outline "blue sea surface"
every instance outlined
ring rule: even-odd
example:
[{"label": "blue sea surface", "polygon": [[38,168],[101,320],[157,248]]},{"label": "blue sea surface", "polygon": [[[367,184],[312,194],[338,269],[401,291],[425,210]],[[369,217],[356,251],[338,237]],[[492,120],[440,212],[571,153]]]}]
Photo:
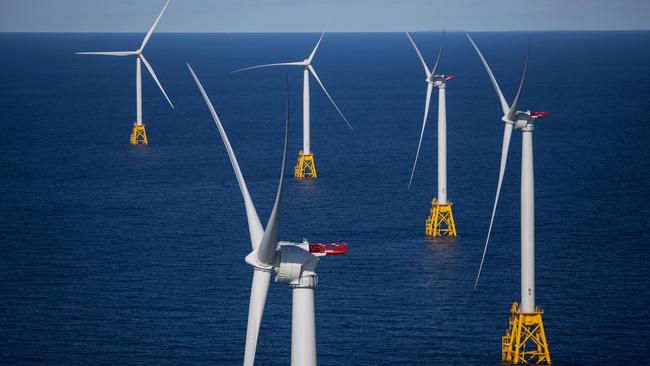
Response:
[{"label": "blue sea surface", "polygon": [[[0,34],[0,365],[232,365],[242,363],[251,272],[243,258],[251,251],[243,202],[226,151],[184,62],[190,62],[203,82],[228,132],[263,224],[271,211],[280,171],[284,116],[284,74],[289,74],[291,94],[289,157],[280,226],[282,240],[348,241],[348,255],[322,258],[316,295],[319,365],[500,365],[500,338],[506,331],[511,303],[519,299],[519,184],[521,133],[513,133],[507,174],[481,282],[473,289],[488,227],[497,180],[503,126],[499,103],[484,68],[463,33],[449,33],[438,71],[457,76],[447,86],[448,144],[448,189],[460,238],[454,243],[432,243],[424,237],[424,223],[437,188],[435,95],[413,186],[406,189],[421,127],[426,85],[421,64],[403,33],[351,34],[327,33],[313,62],[319,76],[356,131],[351,132],[312,79],[312,145],[319,177],[317,181],[297,181],[290,176],[302,144],[302,69],[270,69],[230,74],[233,69],[264,63],[306,59],[319,34],[155,34],[144,52],[177,108],[171,110],[149,75],[144,75],[144,118],[150,145],[130,146],[129,135],[135,116],[135,61],[131,58],[77,56],[74,51],[117,51],[138,48],[143,34]],[[650,204],[650,32],[533,32],[529,68],[520,108],[549,112],[549,118],[538,120],[534,134],[536,199],[536,286],[554,365],[636,365],[645,363],[650,349]],[[260,335],[256,362],[261,365],[286,365],[290,363],[291,289],[272,282]],[[528,33],[474,33],[508,100],[512,100],[521,75]],[[441,34],[413,34],[429,64],[433,64]]]}]

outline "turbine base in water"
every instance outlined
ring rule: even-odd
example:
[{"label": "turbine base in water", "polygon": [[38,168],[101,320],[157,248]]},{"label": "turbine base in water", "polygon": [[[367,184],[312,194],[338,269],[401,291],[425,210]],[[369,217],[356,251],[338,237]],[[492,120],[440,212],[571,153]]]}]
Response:
[{"label": "turbine base in water", "polygon": [[313,154],[304,154],[300,150],[298,162],[295,167],[294,172],[294,177],[300,179],[308,178],[312,179],[316,179],[317,175],[314,161]]},{"label": "turbine base in water", "polygon": [[528,364],[532,363],[539,364],[544,363],[551,364],[551,360],[542,319],[543,311],[538,308],[532,313],[523,313],[519,311],[519,307],[516,301],[512,306],[508,329],[505,336],[502,336],[502,361],[508,362],[514,364]]},{"label": "turbine base in water", "polygon": [[131,135],[130,136],[130,143],[134,145],[138,145],[141,144],[145,145],[149,143],[148,142],[145,127],[144,125],[139,125],[135,122],[134,124]]},{"label": "turbine base in water", "polygon": [[444,204],[438,203],[436,197],[432,201],[432,205],[429,216],[426,221],[426,235],[435,238],[453,238],[457,237],[456,229],[452,211],[452,205],[450,201]]}]

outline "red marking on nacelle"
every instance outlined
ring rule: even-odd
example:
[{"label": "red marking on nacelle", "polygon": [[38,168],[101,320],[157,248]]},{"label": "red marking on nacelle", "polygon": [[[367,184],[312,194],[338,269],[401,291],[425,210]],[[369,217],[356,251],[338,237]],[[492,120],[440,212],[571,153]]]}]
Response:
[{"label": "red marking on nacelle", "polygon": [[455,76],[453,75],[447,75],[443,78],[447,81],[455,79]]},{"label": "red marking on nacelle", "polygon": [[333,255],[346,254],[348,249],[347,243],[309,243],[309,253],[321,253],[327,255]]},{"label": "red marking on nacelle", "polygon": [[532,112],[530,113],[531,117],[540,118],[544,118],[548,116],[548,112]]}]

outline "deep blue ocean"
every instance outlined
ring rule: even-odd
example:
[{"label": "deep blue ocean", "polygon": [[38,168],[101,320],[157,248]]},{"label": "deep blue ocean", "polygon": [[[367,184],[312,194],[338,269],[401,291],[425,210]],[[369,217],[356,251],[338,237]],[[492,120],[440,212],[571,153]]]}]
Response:
[{"label": "deep blue ocean", "polygon": [[[488,227],[497,180],[503,127],[499,103],[479,59],[462,33],[449,33],[438,71],[457,76],[447,87],[449,196],[460,236],[455,243],[432,243],[424,237],[424,223],[436,191],[436,95],[412,189],[407,186],[421,125],[426,85],[418,58],[403,34],[327,34],[313,63],[320,77],[356,131],[350,131],[312,79],[312,145],[319,177],[317,181],[297,181],[291,176],[302,142],[302,69],[268,69],[230,75],[233,69],[264,63],[306,59],[319,34],[155,34],[144,51],[177,109],[171,110],[150,77],[144,74],[144,117],[150,145],[130,146],[129,135],[135,116],[135,61],[130,58],[76,56],[74,51],[120,51],[138,48],[143,34],[0,34],[0,365],[234,365],[242,363],[251,272],[244,259],[250,248],[243,202],[227,155],[208,111],[184,63],[190,61],[209,93],[231,140],[263,223],[267,220],[274,199],[281,162],[284,115],[284,74],[289,74],[291,93],[289,157],[280,228],[282,240],[348,241],[348,255],[323,258],[318,268],[320,282],[315,296],[319,365],[499,365],[501,338],[508,324],[510,305],[519,298],[519,178],[521,133],[514,131],[504,188],[479,289],[473,288]],[[548,112],[550,117],[537,121],[535,135],[537,303],[545,310],[544,322],[554,365],[637,365],[645,363],[650,346],[650,234],[650,32],[533,32],[531,56],[520,108]],[[271,283],[256,359],[259,365],[288,365],[290,360],[291,292],[289,286]],[[521,76],[528,33],[477,33],[473,36],[489,61],[507,99],[511,101]],[[438,32],[413,34],[429,64],[433,63],[440,40]]]}]

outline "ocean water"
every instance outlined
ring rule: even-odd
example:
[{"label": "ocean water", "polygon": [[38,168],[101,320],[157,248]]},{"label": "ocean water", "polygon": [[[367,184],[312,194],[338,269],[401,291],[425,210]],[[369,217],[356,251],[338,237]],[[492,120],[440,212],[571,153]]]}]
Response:
[{"label": "ocean water", "polygon": [[[305,59],[319,36],[315,34],[154,34],[145,52],[177,109],[171,110],[149,76],[144,74],[144,115],[150,146],[130,146],[128,138],[135,116],[134,59],[79,56],[74,51],[126,50],[138,47],[142,34],[0,34],[0,309],[0,365],[229,365],[242,363],[251,272],[243,259],[250,249],[242,199],[221,140],[186,67],[189,61],[206,87],[230,137],[263,223],[268,219],[281,165],[285,72],[289,75],[291,94],[289,158],[280,227],[282,240],[348,241],[350,253],[321,260],[316,301],[319,365],[499,365],[500,339],[507,326],[510,304],[519,299],[519,176],[521,133],[514,132],[508,168],[490,248],[478,290],[473,287],[488,226],[497,178],[502,130],[498,101],[482,65],[462,33],[449,33],[439,72],[457,76],[448,85],[448,189],[460,237],[455,243],[430,243],[424,236],[424,222],[436,190],[436,96],[413,186],[406,190],[419,134],[425,94],[424,73],[404,34],[327,34],[313,63],[321,78],[356,131],[351,132],[312,80],[312,143],[319,180],[300,182],[290,176],[301,145],[301,69],[261,70],[231,75],[230,70],[257,64]],[[650,173],[650,32],[533,32],[531,55],[521,108],[550,112],[535,129],[537,303],[545,309],[544,322],[554,365],[642,365],[650,348],[649,287]],[[259,365],[287,365],[290,359],[291,293],[287,285],[271,284],[256,357]],[[476,33],[476,38],[510,101],[520,77],[527,40],[526,33]],[[417,32],[414,36],[430,64],[436,55],[440,34]]]}]

